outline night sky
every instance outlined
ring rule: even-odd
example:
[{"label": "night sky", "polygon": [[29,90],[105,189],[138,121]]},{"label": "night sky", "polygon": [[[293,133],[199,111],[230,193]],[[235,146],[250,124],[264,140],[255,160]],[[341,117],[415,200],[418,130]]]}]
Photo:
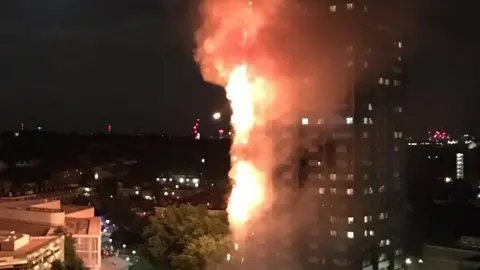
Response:
[{"label": "night sky", "polygon": [[[42,126],[49,130],[90,132],[105,131],[108,124],[112,124],[116,132],[151,132],[186,133],[197,116],[207,119],[214,111],[225,106],[223,89],[204,83],[192,58],[194,24],[188,17],[192,9],[185,0],[5,0],[0,2],[0,130],[16,129],[23,120],[28,127]],[[406,6],[408,23],[406,28],[407,64],[407,132],[414,136],[422,135],[430,128],[442,128],[453,133],[464,132],[480,132],[480,126],[476,126],[477,103],[480,95],[476,90],[480,85],[479,56],[477,49],[480,45],[475,33],[475,8],[452,0],[412,1]]]}]

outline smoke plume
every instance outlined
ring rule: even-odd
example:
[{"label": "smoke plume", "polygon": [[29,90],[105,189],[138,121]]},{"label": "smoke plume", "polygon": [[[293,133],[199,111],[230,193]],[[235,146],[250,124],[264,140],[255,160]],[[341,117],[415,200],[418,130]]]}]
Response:
[{"label": "smoke plume", "polygon": [[[308,14],[308,9],[292,0],[204,0],[201,5],[202,25],[196,33],[197,50],[196,57],[205,80],[225,87],[232,107],[232,121],[235,137],[231,148],[232,166],[230,176],[236,183],[230,199],[229,215],[240,222],[231,226],[236,240],[241,241],[237,261],[257,267],[275,264],[277,256],[291,257],[291,267],[295,264],[291,255],[294,250],[292,244],[304,227],[313,221],[317,207],[293,190],[297,183],[294,171],[298,148],[309,143],[294,135],[301,118],[331,114],[344,96],[345,80],[337,80],[345,66],[346,60],[339,63],[340,54],[334,44],[328,40],[332,29],[315,23],[316,14]],[[321,29],[325,32],[324,40],[318,38]],[[243,79],[243,75],[249,79],[247,84]],[[253,209],[240,209],[249,205]]]}]

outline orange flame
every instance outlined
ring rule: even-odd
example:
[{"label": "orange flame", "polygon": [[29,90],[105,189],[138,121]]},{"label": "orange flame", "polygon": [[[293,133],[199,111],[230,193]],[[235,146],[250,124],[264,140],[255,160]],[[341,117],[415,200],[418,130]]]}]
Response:
[{"label": "orange flame", "polygon": [[262,203],[264,199],[264,186],[262,182],[264,181],[264,175],[260,172],[257,169],[251,162],[240,160],[233,165],[231,173],[232,178],[235,179],[235,184],[230,197],[228,209],[230,222],[237,228],[242,226],[251,218],[255,211]]},{"label": "orange flame", "polygon": [[228,83],[226,87],[227,97],[231,102],[231,106],[233,112],[231,120],[235,130],[235,142],[232,144],[236,145],[240,139],[242,143],[247,143],[251,129],[253,128],[255,121],[255,110],[254,106],[255,88],[253,84],[251,84],[248,78],[247,69],[246,65],[242,65],[232,71],[229,77]]},{"label": "orange flame", "polygon": [[254,164],[260,156],[248,151],[252,144],[257,142],[251,142],[250,140],[257,126],[262,124],[263,117],[259,108],[263,104],[266,89],[259,79],[252,82],[249,78],[246,65],[240,65],[231,72],[226,88],[227,94],[227,98],[231,101],[231,105],[233,113],[231,120],[232,125],[235,131],[231,150],[232,160],[232,168],[230,172],[230,176],[234,181],[234,186],[229,201],[228,211],[231,224],[238,228],[243,226],[253,215],[256,210],[265,200],[265,174],[260,171],[257,164]]},{"label": "orange flame", "polygon": [[273,97],[273,83],[268,79],[272,77],[272,62],[268,55],[266,45],[259,42],[262,30],[267,24],[280,0],[256,0],[254,13],[254,2],[246,0],[204,0],[204,25],[197,33],[197,39],[201,45],[197,53],[196,57],[202,68],[202,74],[205,80],[225,86],[226,94],[232,109],[231,123],[234,137],[231,145],[232,167],[228,176],[234,181],[227,209],[231,226],[236,236],[244,233],[246,225],[261,212],[260,208],[267,201],[267,185],[270,175],[271,167],[269,163],[273,150],[265,128],[267,121],[271,120]]}]

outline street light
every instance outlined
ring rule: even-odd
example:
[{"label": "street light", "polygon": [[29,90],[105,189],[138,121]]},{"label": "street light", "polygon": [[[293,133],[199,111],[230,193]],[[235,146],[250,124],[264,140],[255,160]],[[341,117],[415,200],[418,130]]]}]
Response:
[{"label": "street light", "polygon": [[221,117],[221,113],[219,112],[215,112],[212,116],[214,120],[219,120]]}]

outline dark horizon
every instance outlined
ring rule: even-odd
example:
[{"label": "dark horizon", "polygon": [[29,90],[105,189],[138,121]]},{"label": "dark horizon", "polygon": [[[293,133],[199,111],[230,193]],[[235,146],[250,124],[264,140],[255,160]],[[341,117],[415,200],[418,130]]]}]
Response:
[{"label": "dark horizon", "polygon": [[[23,121],[29,129],[40,125],[47,130],[88,133],[93,132],[104,132],[110,123],[118,133],[153,133],[188,134],[196,118],[209,119],[214,111],[226,109],[226,100],[223,89],[204,82],[192,57],[194,24],[189,16],[195,7],[187,1],[97,1],[12,1],[8,0],[1,3],[0,14],[4,19],[0,24],[0,36],[4,41],[0,46],[0,65],[3,71],[0,80],[0,130],[16,130]],[[406,135],[422,136],[430,129],[443,129],[452,133],[479,133],[480,127],[475,126],[476,101],[480,96],[475,90],[480,84],[477,74],[478,42],[467,30],[473,23],[475,9],[465,5],[456,5],[444,1],[411,1],[405,4],[409,15],[405,30],[407,60]]]}]

